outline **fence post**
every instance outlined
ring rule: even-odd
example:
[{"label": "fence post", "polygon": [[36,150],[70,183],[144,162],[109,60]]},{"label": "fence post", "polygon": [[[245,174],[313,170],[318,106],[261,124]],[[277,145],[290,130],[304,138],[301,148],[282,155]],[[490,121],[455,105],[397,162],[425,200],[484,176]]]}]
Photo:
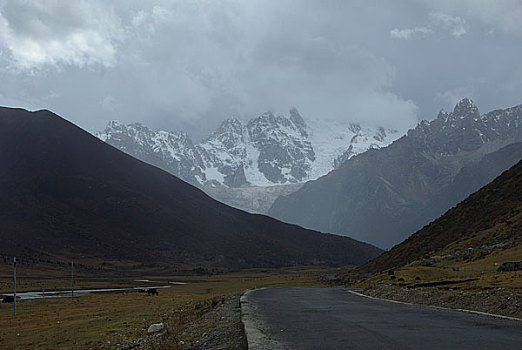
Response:
[{"label": "fence post", "polygon": [[14,294],[14,316],[18,315],[17,314],[16,304],[17,302],[17,294],[16,289],[17,283],[16,268],[17,266],[16,257],[14,257]]},{"label": "fence post", "polygon": [[74,263],[75,262],[71,261],[71,297],[74,298]]}]

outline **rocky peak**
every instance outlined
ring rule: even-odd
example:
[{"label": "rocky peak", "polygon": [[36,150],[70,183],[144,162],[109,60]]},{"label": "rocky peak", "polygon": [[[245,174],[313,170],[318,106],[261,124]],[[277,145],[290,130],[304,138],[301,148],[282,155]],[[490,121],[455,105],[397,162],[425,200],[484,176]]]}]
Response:
[{"label": "rocky peak", "polygon": [[193,148],[193,142],[185,132],[179,131],[164,131],[162,130],[155,132],[145,127],[140,124],[142,128],[141,130],[145,131],[153,135],[152,138],[157,141],[164,143],[166,148],[168,148],[168,143],[177,143],[181,145],[188,146],[189,148]]},{"label": "rocky peak", "polygon": [[448,118],[449,114],[443,109],[441,109],[438,114],[437,117],[437,119],[444,121]]},{"label": "rocky peak", "polygon": [[175,131],[155,131],[140,123],[134,123],[126,125],[116,121],[110,121],[103,132],[96,134],[99,138],[117,148],[136,157],[141,160],[154,165],[167,171],[191,183],[197,183],[196,176],[204,180],[204,175],[201,170],[202,162],[201,156],[191,140],[185,132]]},{"label": "rocky peak", "polygon": [[361,130],[361,125],[358,123],[350,123],[348,129],[355,134],[358,134]]},{"label": "rocky peak", "polygon": [[242,121],[236,118],[229,118],[222,122],[220,126],[218,128],[214,133],[215,134],[221,134],[229,132],[234,133],[240,134],[244,132],[243,131],[244,126]]},{"label": "rocky peak", "polygon": [[453,117],[459,117],[460,119],[477,117],[476,118],[480,117],[480,115],[478,109],[474,104],[472,100],[468,98],[463,99],[457,103],[452,113]]},{"label": "rocky peak", "polygon": [[302,136],[307,137],[308,135],[307,130],[306,132],[307,126],[307,124],[298,111],[295,107],[294,107],[290,109],[290,118],[289,118],[298,129],[301,133]]},{"label": "rocky peak", "polygon": [[106,128],[107,129],[117,129],[125,125],[116,120],[110,120]]},{"label": "rocky peak", "polygon": [[415,143],[420,147],[425,147],[434,152],[444,155],[454,154],[460,151],[472,151],[481,147],[485,143],[497,139],[504,139],[509,135],[516,133],[520,118],[520,113],[512,113],[517,107],[501,110],[491,112],[481,116],[477,108],[470,99],[466,98],[456,104],[453,112],[449,113],[441,110],[436,119],[430,122],[422,121],[415,129],[408,131],[408,136],[412,136],[411,141]]},{"label": "rocky peak", "polygon": [[127,129],[126,125],[125,125],[121,123],[117,120],[113,120],[109,121],[106,127],[103,132],[98,133],[98,137],[104,141],[106,141],[114,135]]},{"label": "rocky peak", "polygon": [[243,144],[245,141],[244,137],[245,131],[245,127],[242,121],[236,118],[229,118],[222,123],[215,132],[202,142],[205,143],[214,143],[217,141],[221,143],[224,147],[229,149],[235,147],[239,144]]},{"label": "rocky peak", "polygon": [[267,112],[258,117],[251,120],[247,126],[250,140],[254,146],[259,150],[259,155],[257,159],[257,167],[264,177],[273,183],[301,182],[306,179],[311,169],[311,163],[316,159],[311,142],[307,139],[306,124],[295,108],[289,117],[280,114],[275,115],[271,112]]}]

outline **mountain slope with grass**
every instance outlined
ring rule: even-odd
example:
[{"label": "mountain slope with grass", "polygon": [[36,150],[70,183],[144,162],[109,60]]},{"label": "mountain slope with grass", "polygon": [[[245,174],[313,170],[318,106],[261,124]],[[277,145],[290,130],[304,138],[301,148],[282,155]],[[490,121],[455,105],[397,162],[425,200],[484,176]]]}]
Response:
[{"label": "mountain slope with grass", "polygon": [[[365,294],[376,297],[460,309],[467,309],[513,317],[522,318],[522,260],[522,160],[516,165],[437,219],[389,251],[361,267],[346,272],[341,277],[346,283],[363,289]],[[473,172],[468,171],[461,176],[461,180],[473,181]],[[492,165],[491,159],[483,161],[481,166]]]},{"label": "mountain slope with grass", "polygon": [[377,248],[348,238],[307,230],[297,226],[282,223],[266,216],[249,214],[215,201],[198,189],[164,171],[140,161],[116,149],[49,111],[30,112],[20,109],[0,108],[0,218],[2,225],[0,232],[0,255],[14,255],[35,261],[80,260],[92,265],[111,262],[133,266],[137,264],[164,267],[216,266],[234,268],[261,266],[281,266],[315,264],[343,265],[363,263],[382,252]]},{"label": "mountain slope with grass", "polygon": [[373,273],[403,266],[423,258],[428,259],[433,256],[450,256],[459,259],[475,260],[484,257],[497,249],[504,250],[522,245],[522,160],[490,183],[447,212],[442,216],[414,234],[397,246],[361,267],[360,271]]}]

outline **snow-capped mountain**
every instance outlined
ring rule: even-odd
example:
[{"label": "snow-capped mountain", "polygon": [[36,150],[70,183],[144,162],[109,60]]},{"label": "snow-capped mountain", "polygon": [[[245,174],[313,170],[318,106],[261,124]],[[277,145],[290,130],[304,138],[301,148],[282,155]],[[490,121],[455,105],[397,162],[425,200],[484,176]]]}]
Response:
[{"label": "snow-capped mountain", "polygon": [[372,148],[380,148],[386,146],[401,135],[398,131],[376,127],[365,127],[358,124],[348,122],[317,120],[306,122],[294,107],[287,115],[267,112],[246,122],[235,118],[225,120],[216,131],[198,144],[194,144],[185,133],[173,131],[154,131],[139,123],[125,125],[116,121],[111,121],[103,132],[96,134],[100,139],[144,161],[164,169],[188,182],[198,185],[225,186],[234,188],[249,186],[266,186],[302,183],[323,176],[353,156]]}]

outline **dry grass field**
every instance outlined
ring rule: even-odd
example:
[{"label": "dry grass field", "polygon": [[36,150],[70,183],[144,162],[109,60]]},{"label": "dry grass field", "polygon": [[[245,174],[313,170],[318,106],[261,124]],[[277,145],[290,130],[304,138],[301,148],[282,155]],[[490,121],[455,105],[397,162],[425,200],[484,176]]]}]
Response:
[{"label": "dry grass field", "polygon": [[420,259],[390,272],[386,271],[360,280],[350,286],[364,289],[364,293],[372,296],[409,302],[461,309],[467,309],[514,317],[522,318],[522,271],[511,271],[501,272],[496,270],[503,262],[518,261],[522,260],[522,245],[499,248],[484,255],[484,250],[476,249],[471,250],[462,249],[467,253],[456,256],[447,253],[454,252],[454,247],[450,250],[444,250],[441,254]]},{"label": "dry grass field", "polygon": [[[147,337],[147,329],[150,324],[175,319],[179,322],[191,322],[186,310],[193,310],[196,303],[211,300],[217,297],[238,294],[247,289],[265,287],[310,286],[320,286],[319,278],[326,270],[295,269],[274,270],[252,270],[213,276],[143,276],[135,279],[148,279],[155,281],[154,285],[166,285],[170,281],[184,281],[186,285],[172,285],[170,289],[159,289],[159,296],[147,296],[143,293],[133,292],[110,294],[93,294],[81,297],[18,301],[18,317],[12,317],[13,305],[9,303],[0,303],[0,349],[79,349],[122,348],[126,340]],[[21,271],[19,290],[62,289],[71,287],[66,273],[61,276],[45,277],[43,271],[31,271],[31,279]],[[144,283],[129,281],[127,277],[118,279],[113,277],[101,278],[79,275],[76,281],[76,288],[107,287],[118,287],[134,285],[144,285]],[[3,266],[2,275],[0,279],[3,293],[12,289],[12,282],[8,273],[11,268]]]},{"label": "dry grass field", "polygon": [[[474,289],[503,288],[522,289],[522,271],[506,272],[498,272],[497,269],[503,262],[510,261],[520,261],[522,254],[522,245],[518,245],[508,249],[501,249],[494,251],[483,258],[463,260],[464,259],[442,255],[419,260],[400,268],[394,270],[394,278],[385,273],[375,275],[358,283],[353,284],[354,287],[367,288],[386,280],[392,280],[394,284],[410,287],[414,287],[416,284],[433,282],[473,280],[452,285],[452,288]],[[430,263],[426,264],[427,259]]]}]

